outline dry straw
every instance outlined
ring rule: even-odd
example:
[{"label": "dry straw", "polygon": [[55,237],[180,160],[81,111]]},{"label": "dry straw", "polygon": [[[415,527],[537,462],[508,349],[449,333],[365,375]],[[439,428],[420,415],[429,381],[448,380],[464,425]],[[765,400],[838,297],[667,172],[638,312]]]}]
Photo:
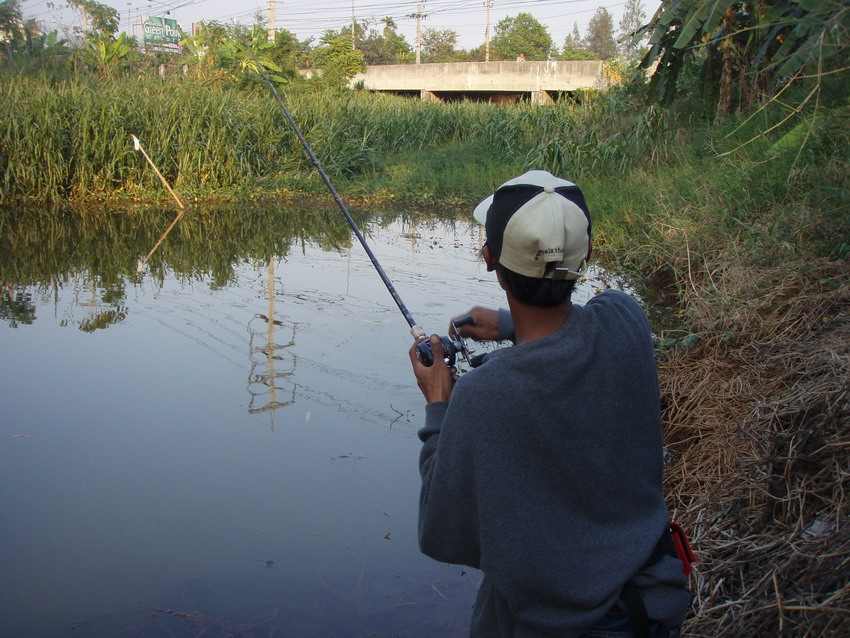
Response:
[{"label": "dry straw", "polygon": [[[686,636],[791,636],[850,635],[850,531],[848,503],[850,488],[850,401],[847,394],[850,375],[850,279],[844,262],[810,264],[804,272],[790,269],[762,269],[729,265],[712,270],[712,291],[685,290],[684,307],[702,336],[699,344],[660,365],[666,444],[676,453],[667,477],[668,497],[674,517],[687,528],[700,560],[691,582],[695,606],[685,625]],[[716,263],[737,264],[735,259],[722,259]]]}]

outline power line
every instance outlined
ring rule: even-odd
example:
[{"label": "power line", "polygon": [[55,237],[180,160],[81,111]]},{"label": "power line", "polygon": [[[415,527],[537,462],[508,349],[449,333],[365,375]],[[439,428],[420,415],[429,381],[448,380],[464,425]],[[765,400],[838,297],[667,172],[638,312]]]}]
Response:
[{"label": "power line", "polygon": [[[594,0],[428,0],[429,25],[436,30],[453,30],[468,47],[484,43],[485,1],[492,2],[492,26],[508,15],[527,12],[535,16],[547,29],[554,42],[560,42],[572,30],[573,20],[580,20],[600,8]],[[224,11],[220,11],[222,3],[209,0],[107,0],[119,13],[122,25],[140,24],[142,15],[166,15],[189,22],[251,23],[261,9],[259,5],[253,9],[228,3]],[[274,2],[277,9],[274,27],[292,32],[301,40],[319,36],[328,29],[346,29],[351,23],[351,0],[328,0],[317,4],[314,0],[287,0]],[[417,21],[415,15],[416,0],[356,0],[357,22],[377,25],[384,17],[391,17],[399,26],[399,31],[410,43],[414,40]],[[73,28],[82,26],[79,16],[70,14],[66,7],[50,7],[48,0],[34,0],[23,5],[25,17],[33,17],[46,23],[58,24],[67,33]],[[605,5],[608,10],[623,6],[625,1]]]}]

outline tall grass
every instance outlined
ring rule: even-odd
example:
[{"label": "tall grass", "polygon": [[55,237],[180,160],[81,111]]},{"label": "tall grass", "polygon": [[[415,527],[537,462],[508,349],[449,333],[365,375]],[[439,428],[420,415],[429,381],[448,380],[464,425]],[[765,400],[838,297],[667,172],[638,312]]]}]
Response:
[{"label": "tall grass", "polygon": [[[229,189],[303,185],[312,168],[278,107],[261,88],[252,92],[202,86],[188,82],[133,79],[109,80],[90,78],[55,83],[40,77],[9,76],[0,96],[0,107],[7,116],[0,125],[0,165],[4,173],[0,197],[5,203],[22,201],[55,202],[89,196],[140,193],[157,188],[156,178],[133,150],[129,135],[136,134],[166,178],[185,194],[205,195]],[[473,187],[489,188],[510,173],[532,166],[575,177],[629,170],[645,146],[657,146],[663,130],[657,111],[649,110],[635,125],[624,131],[619,114],[603,101],[579,105],[564,102],[553,108],[526,104],[499,108],[477,103],[430,104],[408,99],[354,92],[305,92],[286,94],[287,105],[325,170],[333,177],[368,183],[394,177],[396,194],[427,192],[458,197]],[[422,159],[425,152],[443,150],[457,163],[438,166]],[[483,183],[451,183],[460,174]],[[472,151],[464,158],[450,149],[462,147]],[[466,171],[466,162],[476,163],[475,171]],[[411,170],[393,166],[399,160]]]},{"label": "tall grass", "polygon": [[137,134],[164,176],[178,188],[192,191],[231,187],[265,174],[269,167],[283,168],[291,151],[286,131],[269,104],[238,93],[206,88],[188,83],[179,85],[125,79],[120,82],[101,80],[71,81],[50,85],[36,78],[18,77],[11,80],[0,95],[0,106],[7,115],[0,125],[0,165],[5,173],[0,196],[5,201],[31,200],[53,202],[85,196],[156,188],[155,177],[144,165],[142,156],[134,152],[130,134]]},{"label": "tall grass", "polygon": [[[335,186],[347,194],[368,197],[377,194],[420,201],[475,201],[507,179],[529,168],[543,168],[581,184],[592,204],[600,232],[598,246],[611,242],[657,264],[671,264],[670,253],[677,251],[694,259],[704,246],[734,238],[749,242],[758,253],[778,255],[790,245],[784,234],[815,238],[828,252],[847,253],[846,231],[847,171],[847,136],[840,111],[806,114],[764,136],[787,113],[778,105],[713,127],[687,111],[640,105],[626,90],[547,107],[528,104],[501,106],[467,102],[440,104],[357,91],[289,91],[283,99]],[[136,134],[167,179],[185,196],[251,195],[289,190],[324,192],[324,187],[275,102],[262,87],[249,91],[204,86],[180,80],[94,79],[54,82],[38,77],[7,76],[0,89],[0,107],[7,116],[0,122],[0,202],[58,202],[90,196],[143,195],[162,190],[155,176],[132,146],[130,134]],[[801,127],[807,121],[806,145],[781,143]]]}]

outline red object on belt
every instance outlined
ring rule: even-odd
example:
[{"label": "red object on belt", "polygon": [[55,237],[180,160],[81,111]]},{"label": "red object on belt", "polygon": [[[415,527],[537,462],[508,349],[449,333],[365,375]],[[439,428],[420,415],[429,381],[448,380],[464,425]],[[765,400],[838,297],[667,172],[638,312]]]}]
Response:
[{"label": "red object on belt", "polygon": [[683,528],[676,522],[670,522],[670,530],[676,553],[682,563],[684,575],[687,578],[693,570],[691,564],[697,562],[697,558],[693,551]]}]

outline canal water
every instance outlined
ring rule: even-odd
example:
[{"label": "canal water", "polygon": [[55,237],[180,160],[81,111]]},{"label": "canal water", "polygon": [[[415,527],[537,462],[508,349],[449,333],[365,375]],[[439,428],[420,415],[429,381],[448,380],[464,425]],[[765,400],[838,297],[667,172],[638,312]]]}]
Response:
[{"label": "canal water", "polygon": [[[425,410],[406,354],[412,341],[405,321],[338,211],[293,206],[286,208],[193,209],[156,246],[175,215],[165,209],[96,214],[4,213],[0,222],[0,384],[3,407],[0,418],[0,636],[464,636],[481,574],[466,567],[440,564],[419,554],[417,543],[419,429]],[[415,318],[429,332],[446,333],[449,319],[474,305],[497,306],[502,293],[479,259],[483,229],[468,222],[468,211],[356,214],[372,248]],[[605,284],[592,280],[581,285],[575,300],[583,302]]]}]

